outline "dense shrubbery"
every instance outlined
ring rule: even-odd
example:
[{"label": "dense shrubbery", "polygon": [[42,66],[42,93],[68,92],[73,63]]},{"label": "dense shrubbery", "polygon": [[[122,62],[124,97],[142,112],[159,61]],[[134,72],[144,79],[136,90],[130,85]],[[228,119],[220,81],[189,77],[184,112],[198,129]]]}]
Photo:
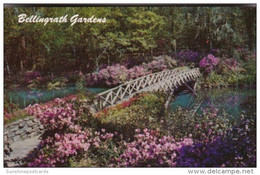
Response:
[{"label": "dense shrubbery", "polygon": [[220,60],[218,65],[212,70],[205,76],[204,77],[204,81],[202,82],[202,86],[211,88],[218,87],[237,86],[241,86],[254,85],[256,82],[256,62],[254,54],[250,54],[246,62],[242,61],[239,59],[231,58],[233,59],[227,58],[222,58],[222,60]]},{"label": "dense shrubbery", "polygon": [[[26,109],[28,113],[34,115],[39,118],[46,130],[40,147],[33,152],[26,160],[28,166],[69,166],[98,167],[102,166],[123,167],[141,167],[145,166],[160,167],[164,166],[169,167],[221,167],[225,166],[254,167],[256,164],[255,121],[255,117],[242,116],[241,120],[237,120],[237,124],[230,122],[225,114],[221,113],[214,107],[205,109],[202,115],[195,114],[191,115],[190,111],[180,109],[171,114],[162,114],[163,99],[160,94],[145,94],[133,98],[121,104],[100,113],[94,116],[89,114],[89,109],[85,108],[86,104],[86,100],[79,99],[74,96],[62,99],[57,99],[43,106],[39,105],[30,106]],[[126,132],[132,132],[128,136]]]},{"label": "dense shrubbery", "polygon": [[136,128],[144,129],[146,127],[154,129],[159,128],[161,116],[163,116],[164,110],[163,106],[165,99],[161,95],[163,94],[145,94],[143,95],[134,97],[129,100],[110,109],[106,109],[100,112],[96,115],[97,119],[100,123],[99,128],[105,128],[111,132],[115,131],[119,131],[121,133],[126,137],[132,137]]},{"label": "dense shrubbery", "polygon": [[177,142],[173,137],[169,136],[160,136],[159,131],[151,131],[145,128],[142,133],[138,128],[135,135],[135,138],[133,142],[125,143],[124,144],[125,149],[118,159],[116,159],[116,163],[112,164],[112,166],[127,167],[175,167],[180,154],[182,149],[187,146],[191,146],[193,143],[192,139],[188,138],[185,138],[181,141]]},{"label": "dense shrubbery", "polygon": [[[233,54],[234,48],[241,47],[235,52],[242,57],[255,47],[256,35],[256,7],[242,7],[238,6],[232,7],[225,6],[221,7],[205,7],[200,5],[189,7],[148,7],[150,6],[128,7],[58,7],[60,9],[40,7],[42,8],[5,7],[4,17],[9,20],[4,20],[5,64],[4,63],[5,76],[12,75],[19,71],[24,72],[30,70],[35,70],[43,72],[52,72],[56,74],[63,71],[85,70],[87,74],[94,71],[94,67],[104,63],[109,64],[118,63],[129,58],[136,57],[136,60],[141,59],[145,56],[149,57],[163,53],[171,55],[188,48],[196,52],[203,52],[212,48],[225,49],[227,54]],[[106,23],[94,25],[89,24],[83,25],[75,25],[71,29],[69,23],[65,24],[61,23],[54,26],[48,22],[47,26],[48,30],[42,30],[47,27],[42,24],[36,25],[31,24],[23,25],[16,23],[17,19],[16,14],[23,14],[29,14],[35,13],[47,16],[55,13],[57,17],[66,14],[70,17],[77,13],[81,16],[91,16],[94,14],[98,17],[107,17]],[[58,32],[66,27],[66,34]]]},{"label": "dense shrubbery", "polygon": [[183,50],[185,51],[181,51],[177,54],[177,58],[180,60],[194,62],[198,61],[199,54],[200,53],[189,50]]},{"label": "dense shrubbery", "polygon": [[[254,84],[256,75],[255,60],[255,52],[250,52],[244,49],[236,49],[234,52],[233,57],[228,57],[222,49],[210,49],[208,54],[204,54],[189,50],[185,50],[178,52],[174,57],[166,56],[153,57],[149,62],[145,62],[145,59],[137,61],[136,63],[127,61],[119,64],[110,64],[112,65],[102,64],[97,72],[89,73],[83,77],[83,73],[79,72],[71,72],[64,75],[57,76],[49,75],[44,76],[37,72],[26,72],[22,75],[18,75],[17,77],[12,77],[6,78],[6,82],[5,86],[12,87],[21,86],[19,87],[37,88],[56,89],[69,85],[99,87],[113,87],[133,79],[152,73],[181,66],[187,66],[191,68],[196,67],[200,67],[205,76],[204,75],[203,87],[210,87],[233,86],[247,84]],[[83,90],[83,87],[79,88]]]},{"label": "dense shrubbery", "polygon": [[[221,136],[211,131],[199,131],[199,128],[192,132],[203,136],[200,138],[195,138],[189,133],[189,137],[181,137],[178,142],[173,136],[161,136],[158,131],[152,131],[145,129],[141,132],[137,130],[134,141],[128,143],[124,143],[125,150],[115,162],[112,166],[133,167],[210,167],[256,167],[256,140],[255,134],[256,130],[255,125],[255,120],[242,120],[240,125],[236,126],[231,129],[225,128],[226,132],[224,133],[214,128],[212,129],[216,131],[221,132]],[[216,125],[218,123],[212,123],[212,125]],[[177,117],[183,117],[181,115]]]},{"label": "dense shrubbery", "polygon": [[5,87],[9,89],[18,88],[39,89],[46,89],[50,90],[59,89],[66,86],[71,86],[76,85],[79,80],[80,82],[81,75],[82,73],[77,71],[73,72],[68,72],[65,74],[56,75],[50,74],[52,75],[47,74],[43,75],[41,74],[37,71],[28,71],[30,72],[21,73],[10,77],[6,77],[5,80]]},{"label": "dense shrubbery", "polygon": [[81,119],[79,115],[79,108],[77,110],[76,99],[73,95],[72,97],[60,99],[56,99],[50,104],[43,106],[36,104],[32,106],[27,107],[26,110],[29,114],[34,115],[38,118],[46,130],[43,136],[43,138],[40,144],[40,148],[33,153],[28,157],[26,161],[30,161],[27,166],[40,167],[65,166],[69,165],[70,158],[79,156],[83,156],[86,151],[93,149],[99,149],[103,142],[107,140],[112,138],[114,134],[109,133],[91,132],[93,130],[82,127],[86,121]]},{"label": "dense shrubbery", "polygon": [[13,103],[11,103],[7,97],[8,96],[4,96],[4,123],[5,125],[17,120],[24,118],[29,116],[27,112],[23,110],[19,109],[17,105]]},{"label": "dense shrubbery", "polygon": [[129,80],[137,78],[148,74],[153,73],[167,69],[167,63],[165,60],[159,59],[161,60],[154,60],[148,63],[144,63],[140,65],[136,65],[128,69],[126,66],[120,64],[116,64],[111,66],[107,66],[99,70],[98,72],[89,74],[86,75],[86,82],[87,86],[94,86],[111,87],[116,86],[125,82]]},{"label": "dense shrubbery", "polygon": [[192,137],[193,139],[202,140],[213,140],[215,139],[210,137],[213,136],[220,136],[225,134],[226,132],[230,127],[230,122],[229,122],[227,114],[224,113],[220,116],[218,109],[212,107],[204,110],[202,115],[195,114],[191,114],[190,111],[180,108],[174,112],[166,116],[166,120],[167,130],[169,130],[176,139],[180,139],[183,137]]}]

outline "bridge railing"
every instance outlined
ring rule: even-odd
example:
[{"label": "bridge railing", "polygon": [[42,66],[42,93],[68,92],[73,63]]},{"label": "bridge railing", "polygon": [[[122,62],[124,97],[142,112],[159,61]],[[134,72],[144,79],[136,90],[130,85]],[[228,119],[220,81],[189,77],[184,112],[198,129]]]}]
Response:
[{"label": "bridge railing", "polygon": [[[116,103],[132,96],[136,94],[137,93],[144,91],[157,90],[165,90],[165,88],[169,88],[172,84],[177,83],[182,80],[185,76],[190,77],[197,75],[200,76],[199,69],[195,69],[183,70],[177,68],[177,69],[163,71],[155,73],[140,77],[136,79],[131,80],[114,88],[112,88],[106,91],[102,92],[97,95],[97,102],[96,106],[99,110],[100,109],[116,104]],[[176,82],[175,81],[174,79],[176,79]]]},{"label": "bridge railing", "polygon": [[162,90],[166,92],[168,90],[172,91],[185,83],[186,83],[195,79],[201,76],[201,74],[198,67],[194,69],[186,71],[179,72],[179,73],[168,76],[166,79],[154,85],[151,90],[156,90],[154,91],[161,90]]}]

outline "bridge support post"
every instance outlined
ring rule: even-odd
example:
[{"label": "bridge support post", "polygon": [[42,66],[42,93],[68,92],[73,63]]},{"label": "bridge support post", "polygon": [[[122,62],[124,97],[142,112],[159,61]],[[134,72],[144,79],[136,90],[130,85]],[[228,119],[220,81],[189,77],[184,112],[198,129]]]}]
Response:
[{"label": "bridge support post", "polygon": [[165,109],[168,110],[170,102],[174,93],[174,90],[172,90],[169,95],[165,104]]},{"label": "bridge support post", "polygon": [[193,91],[196,92],[197,82],[196,80],[193,87]]},{"label": "bridge support post", "polygon": [[192,89],[187,83],[184,83],[185,86],[195,95],[196,95],[196,90],[195,90],[197,83],[195,81],[195,84],[194,84]]}]

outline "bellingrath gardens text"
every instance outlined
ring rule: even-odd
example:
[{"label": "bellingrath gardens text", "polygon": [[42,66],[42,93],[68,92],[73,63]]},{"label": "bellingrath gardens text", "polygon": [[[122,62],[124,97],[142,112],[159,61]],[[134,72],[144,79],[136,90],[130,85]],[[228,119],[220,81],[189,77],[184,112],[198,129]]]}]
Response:
[{"label": "bellingrath gardens text", "polygon": [[69,21],[71,24],[71,26],[75,25],[77,23],[106,23],[106,18],[98,18],[93,15],[90,17],[89,18],[81,17],[77,14],[73,15],[68,21],[68,14],[67,14],[63,16],[57,17],[43,17],[36,15],[27,16],[26,14],[22,14],[18,15],[18,23],[42,23],[45,25],[49,23],[66,23]]}]

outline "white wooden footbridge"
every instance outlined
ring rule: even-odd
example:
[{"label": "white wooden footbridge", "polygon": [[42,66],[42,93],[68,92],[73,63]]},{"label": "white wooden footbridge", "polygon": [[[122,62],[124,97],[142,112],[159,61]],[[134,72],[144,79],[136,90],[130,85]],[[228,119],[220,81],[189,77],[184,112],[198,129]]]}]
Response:
[{"label": "white wooden footbridge", "polygon": [[201,76],[199,68],[190,69],[176,68],[177,69],[168,70],[150,74],[129,81],[116,87],[100,93],[97,96],[97,100],[95,105],[98,110],[117,104],[126,100],[136,94],[142,92],[153,91],[157,91],[172,92],[179,87],[191,81],[196,82],[197,78]]}]

